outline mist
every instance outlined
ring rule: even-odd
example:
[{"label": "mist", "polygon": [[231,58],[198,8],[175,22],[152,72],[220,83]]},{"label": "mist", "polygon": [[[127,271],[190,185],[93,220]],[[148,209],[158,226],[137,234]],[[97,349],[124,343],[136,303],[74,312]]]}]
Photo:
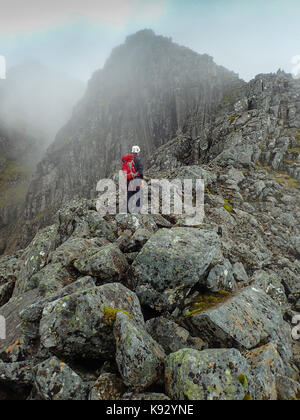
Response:
[{"label": "mist", "polygon": [[5,80],[0,80],[0,120],[2,125],[9,127],[13,127],[15,130],[36,138],[41,148],[44,149],[53,141],[57,132],[66,122],[71,117],[72,111],[74,106],[84,93],[85,88],[85,84],[81,81],[76,80],[67,74],[61,73],[46,66],[35,60],[28,60],[22,62],[8,70]]}]

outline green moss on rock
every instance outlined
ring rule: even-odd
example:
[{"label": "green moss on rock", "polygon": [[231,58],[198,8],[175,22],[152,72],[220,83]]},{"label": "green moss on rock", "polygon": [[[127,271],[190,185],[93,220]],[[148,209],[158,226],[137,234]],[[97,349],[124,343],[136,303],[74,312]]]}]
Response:
[{"label": "green moss on rock", "polygon": [[133,319],[131,315],[126,311],[121,309],[106,307],[103,308],[104,316],[104,322],[109,325],[112,326],[114,323],[116,319],[116,316],[118,312],[121,312],[125,314],[131,319]]}]

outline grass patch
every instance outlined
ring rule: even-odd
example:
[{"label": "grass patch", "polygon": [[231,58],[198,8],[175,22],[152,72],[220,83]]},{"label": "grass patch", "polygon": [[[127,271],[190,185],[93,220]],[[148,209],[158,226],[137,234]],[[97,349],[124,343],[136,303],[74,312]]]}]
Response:
[{"label": "grass patch", "polygon": [[188,318],[200,312],[202,312],[210,309],[216,306],[221,303],[226,302],[231,295],[230,293],[224,290],[222,290],[216,293],[208,293],[197,298],[196,300],[185,314],[185,317]]}]

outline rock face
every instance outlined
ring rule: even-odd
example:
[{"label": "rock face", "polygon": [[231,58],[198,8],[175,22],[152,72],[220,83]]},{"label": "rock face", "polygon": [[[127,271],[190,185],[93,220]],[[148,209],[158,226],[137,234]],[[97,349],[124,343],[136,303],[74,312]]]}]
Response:
[{"label": "rock face", "polygon": [[[51,220],[52,213],[76,194],[89,198],[96,196],[96,183],[120,167],[120,156],[130,150],[133,144],[140,144],[145,159],[154,150],[181,132],[195,136],[212,121],[217,107],[228,87],[237,83],[242,83],[235,74],[215,64],[210,56],[198,54],[186,48],[178,46],[169,39],[155,35],[151,30],[145,30],[127,38],[125,43],[114,50],[102,70],[95,72],[89,83],[85,96],[75,109],[71,120],[58,134],[54,143],[49,149],[45,157],[39,164],[28,194],[25,215],[26,220],[30,221],[42,212],[48,212],[47,223]],[[35,232],[25,229],[20,240],[22,247]],[[38,228],[45,223],[41,217]]]},{"label": "rock face", "polygon": [[24,134],[22,129],[8,127],[0,117],[0,255],[4,253],[6,249],[10,250],[10,240],[13,233],[16,221],[22,215],[23,207],[30,182],[30,178],[35,169],[36,163],[42,151],[42,147],[34,135]]}]

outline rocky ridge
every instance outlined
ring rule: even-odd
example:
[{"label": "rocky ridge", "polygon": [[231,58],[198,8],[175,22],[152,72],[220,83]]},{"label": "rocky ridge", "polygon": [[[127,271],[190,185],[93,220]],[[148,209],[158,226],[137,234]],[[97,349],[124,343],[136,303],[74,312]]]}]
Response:
[{"label": "rocky ridge", "polygon": [[[25,250],[0,260],[0,279],[1,315],[6,317],[9,330],[7,341],[1,342],[0,393],[2,399],[18,398],[31,400],[88,399],[92,400],[111,399],[269,400],[298,398],[300,389],[299,376],[299,342],[292,339],[292,318],[299,313],[300,285],[299,225],[293,219],[300,202],[299,190],[274,180],[271,172],[258,166],[239,167],[240,161],[226,166],[213,163],[209,166],[182,166],[169,172],[169,176],[191,173],[195,176],[206,175],[205,207],[206,217],[202,226],[185,226],[184,217],[149,215],[119,215],[101,217],[96,210],[96,202],[76,197],[58,212],[54,224],[39,232]],[[267,186],[268,195],[249,194],[261,180]]]},{"label": "rocky ridge", "polygon": [[[300,344],[293,333],[299,331],[292,321],[300,312],[300,205],[299,174],[300,82],[282,72],[270,75],[260,75],[248,84],[237,82],[222,95],[214,114],[198,133],[187,131],[168,136],[171,140],[149,155],[149,163],[145,178],[151,185],[151,179],[205,179],[205,217],[202,224],[187,225],[185,215],[131,215],[123,214],[100,216],[96,209],[96,200],[81,197],[82,191],[72,190],[72,200],[62,205],[49,225],[39,231],[25,249],[0,259],[0,314],[6,318],[8,329],[7,339],[0,341],[0,399],[59,400],[143,399],[212,400],[291,400],[300,398]],[[53,177],[57,176],[53,158]]]}]

